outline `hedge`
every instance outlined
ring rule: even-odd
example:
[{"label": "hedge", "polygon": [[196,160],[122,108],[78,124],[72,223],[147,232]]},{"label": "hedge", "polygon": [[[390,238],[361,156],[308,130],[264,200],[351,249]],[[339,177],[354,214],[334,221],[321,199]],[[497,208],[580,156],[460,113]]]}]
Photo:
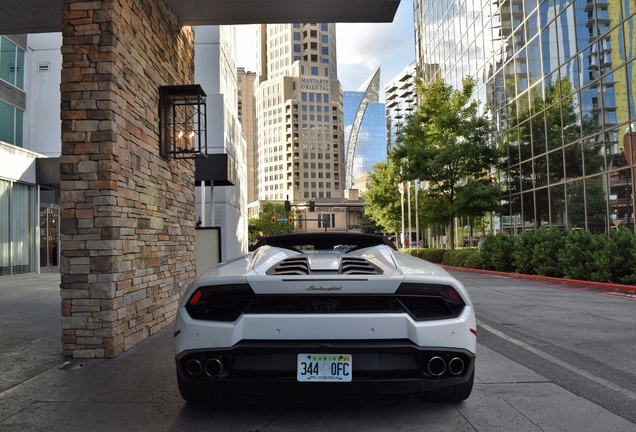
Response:
[{"label": "hedge", "polygon": [[535,230],[527,230],[520,236],[513,236],[502,234],[488,235],[484,238],[480,249],[471,248],[450,250],[434,249],[412,249],[411,254],[431,262],[458,267],[484,269],[514,273],[530,274],[593,281],[636,285],[636,236],[627,228],[612,230],[609,235],[603,234],[593,234],[585,230],[567,229],[540,228]]}]

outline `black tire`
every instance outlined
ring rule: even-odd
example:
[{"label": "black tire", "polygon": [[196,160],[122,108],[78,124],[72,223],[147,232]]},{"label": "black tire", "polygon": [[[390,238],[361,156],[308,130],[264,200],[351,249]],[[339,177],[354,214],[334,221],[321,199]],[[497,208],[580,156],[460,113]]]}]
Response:
[{"label": "black tire", "polygon": [[211,386],[205,385],[206,384],[187,379],[183,379],[177,372],[177,381],[180,394],[185,401],[193,405],[200,406],[207,406],[213,404],[218,407],[226,407],[229,401],[227,395],[215,392]]},{"label": "black tire", "polygon": [[474,369],[468,381],[464,383],[436,390],[428,391],[421,394],[422,399],[428,402],[461,402],[467,399],[470,395],[472,391],[474,383]]}]

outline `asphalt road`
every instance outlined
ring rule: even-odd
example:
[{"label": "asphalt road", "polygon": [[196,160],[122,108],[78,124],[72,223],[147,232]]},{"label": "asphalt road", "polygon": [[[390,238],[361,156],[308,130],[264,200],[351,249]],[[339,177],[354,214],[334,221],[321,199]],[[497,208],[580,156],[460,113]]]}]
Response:
[{"label": "asphalt road", "polygon": [[33,279],[0,281],[0,430],[4,432],[21,431],[137,431],[225,431],[229,432],[328,431],[431,431],[490,432],[503,431],[526,432],[604,431],[635,432],[634,360],[628,353],[635,346],[630,325],[634,323],[636,303],[629,298],[555,284],[453,271],[467,286],[476,305],[479,323],[475,387],[469,400],[456,404],[427,404],[417,399],[396,397],[382,398],[372,396],[314,397],[299,395],[294,397],[236,396],[224,406],[211,406],[204,409],[191,407],[181,399],[176,385],[172,341],[172,328],[168,327],[117,358],[80,361],[69,361],[61,356],[59,320],[59,276],[42,275]]},{"label": "asphalt road", "polygon": [[478,326],[479,343],[547,378],[559,386],[600,406],[636,424],[636,357],[633,352],[636,345],[636,295],[597,289],[509,277],[486,275],[470,272],[450,271],[466,285],[475,304]]}]

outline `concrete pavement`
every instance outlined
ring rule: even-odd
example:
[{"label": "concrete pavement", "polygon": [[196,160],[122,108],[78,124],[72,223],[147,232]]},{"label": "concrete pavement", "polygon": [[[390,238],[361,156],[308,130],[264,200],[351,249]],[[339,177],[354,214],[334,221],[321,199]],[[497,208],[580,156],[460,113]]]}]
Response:
[{"label": "concrete pavement", "polygon": [[43,274],[28,278],[0,278],[0,431],[8,431],[217,431],[387,431],[505,431],[636,431],[635,425],[559,387],[540,375],[482,346],[478,346],[478,355],[475,388],[470,398],[462,404],[426,404],[414,399],[398,398],[383,399],[356,397],[335,398],[235,397],[226,408],[194,409],[181,400],[175,381],[171,327],[162,330],[133,349],[114,359],[70,360],[61,356],[59,276]]}]

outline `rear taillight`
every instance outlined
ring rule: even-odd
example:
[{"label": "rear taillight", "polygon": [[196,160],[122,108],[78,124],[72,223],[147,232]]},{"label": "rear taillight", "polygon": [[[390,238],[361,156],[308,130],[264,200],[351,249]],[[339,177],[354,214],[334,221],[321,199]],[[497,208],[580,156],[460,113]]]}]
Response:
[{"label": "rear taillight", "polygon": [[397,299],[414,319],[418,321],[432,319],[451,318],[459,316],[465,307],[465,303],[457,291],[452,286],[448,285],[424,283],[402,283],[395,293]]},{"label": "rear taillight", "polygon": [[440,297],[449,302],[456,304],[465,304],[458,292],[450,285],[419,283],[402,283],[396,292],[396,295],[405,295],[428,296]]},{"label": "rear taillight", "polygon": [[192,318],[202,320],[225,321],[236,321],[253,299],[254,293],[249,284],[226,284],[224,285],[213,285],[200,287],[191,295],[186,304],[186,309],[188,313]]},{"label": "rear taillight", "polygon": [[188,302],[189,305],[196,305],[199,301],[203,295],[203,291],[200,289],[198,289],[192,296]]}]

